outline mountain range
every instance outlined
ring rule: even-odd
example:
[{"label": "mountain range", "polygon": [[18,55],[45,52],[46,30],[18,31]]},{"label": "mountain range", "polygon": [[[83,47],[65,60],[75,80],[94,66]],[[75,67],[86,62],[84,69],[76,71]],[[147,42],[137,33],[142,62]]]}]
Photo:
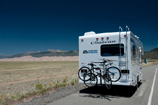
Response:
[{"label": "mountain range", "polygon": [[[56,50],[50,49],[46,51],[31,52],[23,53],[20,54],[10,55],[5,56],[1,55],[0,56],[1,60],[3,58],[13,58],[18,57],[29,56],[36,57],[51,56],[79,56],[79,51],[78,50],[72,51],[73,50],[68,51]],[[143,54],[142,59],[158,59],[158,48],[156,48],[154,49],[150,50],[152,51],[144,52],[144,56]]]},{"label": "mountain range", "polygon": [[11,55],[4,56],[0,55],[0,58],[13,58],[18,57],[29,56],[36,57],[51,56],[78,56],[79,55],[79,51],[78,50],[72,51],[73,50],[67,51],[65,51],[57,50],[50,49],[46,51],[31,52],[23,53],[19,54]]}]

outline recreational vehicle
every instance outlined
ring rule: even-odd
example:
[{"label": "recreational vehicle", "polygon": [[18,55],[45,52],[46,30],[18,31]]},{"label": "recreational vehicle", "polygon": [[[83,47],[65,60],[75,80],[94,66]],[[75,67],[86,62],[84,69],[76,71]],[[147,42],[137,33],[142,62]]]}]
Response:
[{"label": "recreational vehicle", "polygon": [[[138,82],[140,82],[142,79],[142,62],[141,57],[143,54],[144,53],[143,48],[143,44],[136,35],[135,35],[130,31],[111,32],[109,33],[96,33],[92,31],[90,32],[86,32],[83,36],[79,36],[79,68],[84,67],[90,67],[88,64],[88,63],[93,62],[100,62],[101,59],[106,59],[113,60],[113,62],[112,66],[118,67],[121,73],[121,78],[116,82],[112,82],[112,85],[134,86],[137,86]],[[96,63],[97,67],[103,68],[100,66],[102,65],[97,64]],[[79,79],[79,83],[84,83],[83,81]]]}]

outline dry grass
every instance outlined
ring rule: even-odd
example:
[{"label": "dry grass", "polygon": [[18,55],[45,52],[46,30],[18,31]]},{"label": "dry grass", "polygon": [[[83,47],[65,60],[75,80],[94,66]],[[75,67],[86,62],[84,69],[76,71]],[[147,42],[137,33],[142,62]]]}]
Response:
[{"label": "dry grass", "polygon": [[63,87],[67,85],[72,85],[78,83],[78,78],[77,74],[78,70],[78,61],[35,61],[37,62],[31,61],[33,62],[0,62],[0,104],[11,104],[8,102],[10,102],[14,100],[20,100],[33,95],[36,96],[47,93],[48,91],[52,91],[60,87]]},{"label": "dry grass", "polygon": [[[157,64],[158,63],[158,59],[147,59],[147,63],[145,63],[147,64],[143,63],[142,66],[145,67]],[[143,62],[145,61],[141,61]]]}]

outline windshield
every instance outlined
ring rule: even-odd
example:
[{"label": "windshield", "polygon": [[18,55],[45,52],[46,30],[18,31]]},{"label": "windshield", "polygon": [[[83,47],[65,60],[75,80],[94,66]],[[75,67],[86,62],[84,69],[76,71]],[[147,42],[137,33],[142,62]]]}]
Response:
[{"label": "windshield", "polygon": [[101,48],[101,56],[120,56],[120,48],[121,50],[121,56],[125,55],[124,54],[124,45],[122,44],[115,44],[111,45],[102,45]]}]

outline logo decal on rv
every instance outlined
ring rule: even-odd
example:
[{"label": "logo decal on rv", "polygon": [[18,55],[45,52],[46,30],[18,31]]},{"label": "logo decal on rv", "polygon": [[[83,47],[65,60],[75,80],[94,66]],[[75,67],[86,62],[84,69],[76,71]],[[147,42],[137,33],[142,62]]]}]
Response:
[{"label": "logo decal on rv", "polygon": [[115,40],[112,40],[108,41],[100,41],[102,42],[95,41],[91,42],[92,46],[94,44],[98,44],[111,43],[115,43],[117,41]]},{"label": "logo decal on rv", "polygon": [[83,54],[87,54],[87,53],[91,54],[98,53],[98,50],[87,50],[89,51],[85,50],[84,49]]},{"label": "logo decal on rv", "polygon": [[84,54],[88,53],[88,51],[86,50],[84,50],[83,53]]}]

